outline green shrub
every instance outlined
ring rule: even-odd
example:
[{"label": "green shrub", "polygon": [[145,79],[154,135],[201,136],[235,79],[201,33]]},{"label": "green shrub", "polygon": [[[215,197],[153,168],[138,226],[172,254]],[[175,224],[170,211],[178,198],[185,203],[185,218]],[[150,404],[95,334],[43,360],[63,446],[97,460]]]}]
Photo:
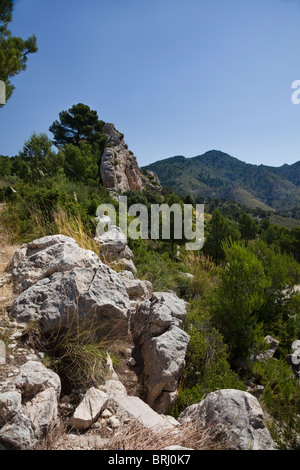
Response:
[{"label": "green shrub", "polygon": [[264,302],[264,293],[270,284],[270,280],[266,277],[262,263],[257,259],[255,255],[246,248],[236,244],[224,246],[225,258],[225,264],[220,273],[220,282],[214,292],[210,302],[212,317],[214,324],[219,330],[223,336],[226,343],[230,348],[231,363],[237,366],[249,358],[250,355],[257,352],[261,346],[263,339],[263,334],[262,325],[259,321],[257,312]]},{"label": "green shrub", "polygon": [[230,369],[228,348],[219,332],[213,327],[209,319],[209,315],[200,301],[193,301],[190,308],[187,318],[185,331],[189,334],[190,340],[187,351],[186,360],[186,367],[181,380],[179,390],[179,395],[173,411],[174,415],[178,414],[191,404],[198,403],[209,393],[218,389],[231,388],[244,390],[245,386],[234,371]]},{"label": "green shrub", "polygon": [[273,358],[262,362],[255,362],[252,371],[260,382],[264,387],[263,394],[261,401],[274,421],[272,428],[272,434],[281,448],[285,448],[300,449],[299,445],[300,423],[300,391],[299,384],[295,375],[284,359],[278,360]]},{"label": "green shrub", "polygon": [[53,178],[51,179],[46,179],[38,186],[22,183],[15,184],[14,191],[5,188],[5,200],[7,203],[5,208],[1,214],[1,219],[2,223],[10,233],[14,242],[29,242],[36,238],[57,233],[57,226],[54,219],[54,215],[62,211],[68,216],[79,219],[83,225],[84,229],[87,233],[95,232],[95,223],[96,209],[101,203],[105,202],[116,203],[110,197],[108,192],[105,188],[97,186],[87,186],[82,183]]},{"label": "green shrub", "polygon": [[[148,280],[152,282],[154,291],[167,291],[176,289],[177,283],[177,273],[176,266],[167,252],[160,253],[159,250],[163,244],[159,242],[155,242],[144,240],[137,240],[135,241],[129,240],[129,245],[135,256],[134,261],[137,267],[138,272],[137,277],[140,279]],[[149,248],[152,244],[154,249]]]},{"label": "green shrub", "polygon": [[12,167],[11,160],[8,156],[4,156],[0,155],[0,177],[6,177],[10,175],[11,173]]}]

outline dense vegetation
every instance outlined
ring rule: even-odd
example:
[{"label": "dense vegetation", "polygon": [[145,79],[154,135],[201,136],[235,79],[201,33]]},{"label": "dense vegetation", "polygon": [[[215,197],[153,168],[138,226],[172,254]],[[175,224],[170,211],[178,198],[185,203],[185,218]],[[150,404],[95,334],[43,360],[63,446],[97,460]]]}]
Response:
[{"label": "dense vegetation", "polygon": [[[300,434],[300,390],[294,373],[285,360],[291,349],[292,342],[300,336],[300,294],[293,290],[300,277],[300,227],[289,228],[271,223],[271,213],[260,209],[248,213],[244,207],[228,201],[211,198],[205,206],[205,246],[201,251],[185,251],[184,240],[173,239],[167,240],[128,240],[134,254],[139,278],[151,280],[155,291],[172,290],[189,303],[186,329],[191,338],[187,354],[186,368],[181,380],[178,400],[172,412],[176,415],[187,406],[200,400],[211,391],[222,388],[237,388],[246,390],[251,382],[265,386],[258,397],[273,419],[272,433],[282,447],[297,447],[296,436]],[[59,118],[50,128],[54,136],[53,141],[45,134],[31,135],[17,157],[0,156],[0,198],[5,203],[1,213],[1,224],[15,242],[27,242],[41,236],[59,232],[75,236],[93,249],[96,209],[100,203],[109,202],[117,207],[117,203],[102,185],[99,176],[99,165],[106,140],[102,132],[103,126],[96,113],[83,104],[79,104],[60,114]],[[182,199],[165,186],[161,192],[146,188],[143,192],[127,191],[128,205],[136,203],[151,204],[196,203],[190,194]],[[263,363],[254,358],[266,348],[265,335],[272,335],[281,342],[274,358]]]},{"label": "dense vegetation", "polygon": [[[79,103],[67,111],[60,112],[60,120],[55,121],[50,128],[54,134],[54,143],[44,132],[38,135],[34,133],[24,144],[23,148],[16,157],[8,157],[0,156],[0,173],[2,180],[0,191],[0,199],[8,203],[7,208],[2,215],[6,225],[11,229],[15,241],[27,241],[45,233],[53,233],[57,231],[56,217],[62,210],[68,216],[73,216],[80,219],[85,229],[92,232],[95,226],[95,216],[98,205],[104,202],[115,203],[105,188],[100,184],[99,169],[101,154],[105,146],[106,138],[102,131],[103,127],[103,122],[99,120],[97,113],[85,105]],[[55,152],[53,144],[57,147]]]}]

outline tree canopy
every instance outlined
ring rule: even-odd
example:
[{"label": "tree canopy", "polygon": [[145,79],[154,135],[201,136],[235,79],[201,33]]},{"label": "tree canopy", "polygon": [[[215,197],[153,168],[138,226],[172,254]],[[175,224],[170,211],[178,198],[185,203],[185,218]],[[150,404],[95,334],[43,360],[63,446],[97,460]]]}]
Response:
[{"label": "tree canopy", "polygon": [[97,111],[90,109],[87,105],[80,103],[74,105],[68,110],[64,110],[59,113],[59,120],[54,121],[49,130],[54,134],[54,143],[57,147],[61,146],[63,147],[68,144],[71,144],[77,147],[83,142],[91,145],[96,144],[103,146],[105,142],[105,138],[103,135],[103,130],[104,122],[98,119]]},{"label": "tree canopy", "polygon": [[244,212],[245,213],[241,214],[238,220],[239,228],[241,234],[241,238],[246,241],[245,242],[245,246],[247,246],[249,241],[250,240],[255,238],[256,232],[256,225],[254,221],[249,215]]},{"label": "tree canopy", "polygon": [[27,62],[29,54],[37,52],[36,38],[35,34],[24,40],[19,37],[12,36],[8,28],[9,24],[12,20],[13,3],[12,0],[1,0],[0,7],[0,80],[4,82],[6,86],[6,100],[8,100],[11,96],[15,87],[10,80],[11,78],[22,71],[26,70]]},{"label": "tree canopy", "polygon": [[257,259],[255,255],[245,248],[237,244],[228,244],[224,247],[226,266],[222,271],[220,277],[221,282],[217,287],[215,291],[215,297],[212,303],[212,314],[215,323],[218,327],[230,349],[231,360],[235,364],[241,360],[247,359],[257,343],[259,343],[263,337],[262,326],[258,321],[257,314],[258,309],[263,305],[265,288],[269,287],[270,283],[264,272],[263,264]]},{"label": "tree canopy", "polygon": [[104,122],[99,119],[97,111],[93,110],[87,105],[79,103],[70,108],[59,113],[59,120],[54,121],[49,130],[53,133],[54,137],[53,143],[59,150],[59,154],[64,155],[64,169],[65,173],[70,179],[79,181],[96,180],[99,176],[101,156],[107,142],[107,138],[103,132]]},{"label": "tree canopy", "polygon": [[212,217],[208,225],[207,229],[208,233],[206,237],[204,248],[204,252],[213,258],[214,261],[218,263],[224,259],[225,255],[223,247],[223,243],[230,238],[232,240],[238,240],[240,237],[240,233],[235,223],[231,223],[228,219],[224,217],[219,209],[215,209],[212,214]]}]

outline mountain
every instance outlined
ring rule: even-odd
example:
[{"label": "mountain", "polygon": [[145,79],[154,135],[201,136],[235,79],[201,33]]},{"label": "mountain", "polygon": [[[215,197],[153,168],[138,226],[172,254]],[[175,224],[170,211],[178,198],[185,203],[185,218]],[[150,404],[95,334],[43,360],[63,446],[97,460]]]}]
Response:
[{"label": "mountain", "polygon": [[177,156],[162,160],[143,167],[144,170],[154,171],[158,176],[162,185],[167,186],[180,195],[190,194],[196,197],[208,197],[229,199],[251,208],[258,208],[292,214],[300,205],[300,162],[290,165],[286,164],[280,167],[271,167],[263,165],[248,164],[220,151],[213,150],[192,158],[187,158],[183,156]]}]

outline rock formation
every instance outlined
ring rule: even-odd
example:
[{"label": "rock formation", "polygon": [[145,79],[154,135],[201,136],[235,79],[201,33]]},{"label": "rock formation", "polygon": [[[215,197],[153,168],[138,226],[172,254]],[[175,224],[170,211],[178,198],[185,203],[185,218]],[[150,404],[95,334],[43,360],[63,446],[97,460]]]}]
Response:
[{"label": "rock formation", "polygon": [[188,422],[195,422],[199,427],[199,431],[209,428],[214,430],[216,442],[223,442],[225,448],[230,450],[275,450],[275,444],[272,439],[268,430],[265,425],[263,412],[256,398],[249,393],[238,390],[228,389],[210,393],[207,397],[198,404],[191,405],[179,416],[178,421],[182,424]]},{"label": "rock formation", "polygon": [[95,240],[99,242],[101,247],[100,253],[100,257],[104,263],[107,263],[114,267],[120,266],[123,270],[131,271],[136,276],[137,271],[133,261],[133,253],[129,248],[127,244],[127,240],[124,234],[118,226],[114,225],[110,225],[109,230],[100,235],[95,236]]},{"label": "rock formation", "polygon": [[130,189],[137,190],[142,190],[144,186],[141,176],[141,172],[136,160],[136,158],[128,148],[124,141],[124,136],[116,130],[114,125],[110,123],[106,123],[104,127],[104,132],[108,139],[107,145],[102,155],[100,169],[101,182],[108,189],[115,191],[123,192]]},{"label": "rock formation", "polygon": [[108,266],[101,262],[97,255],[90,251],[80,248],[72,238],[61,236],[53,236],[40,239],[21,247],[16,253],[12,262],[12,272],[16,290],[21,292],[14,302],[11,309],[11,316],[20,322],[37,321],[44,332],[54,330],[67,324],[77,319],[93,319],[97,323],[108,324],[110,328],[117,324],[120,332],[127,333],[130,307],[129,297],[125,285],[120,276]]},{"label": "rock formation", "polygon": [[161,192],[162,191],[162,187],[159,179],[156,173],[150,170],[142,170],[142,176],[141,176],[144,186],[147,187],[152,190],[157,192]]},{"label": "rock formation", "polygon": [[[95,426],[100,430],[99,439],[103,439],[100,432],[110,433],[128,423],[139,424],[143,429],[173,432],[172,436],[176,437],[177,430],[187,422],[197,422],[197,428],[215,426],[219,436],[230,436],[229,448],[240,449],[273,449],[274,445],[265,426],[262,411],[256,399],[248,393],[235,390],[223,390],[210,394],[199,404],[192,405],[181,414],[178,421],[166,414],[177,396],[178,383],[185,366],[185,359],[189,338],[183,329],[186,316],[186,303],[171,292],[154,292],[150,282],[136,279],[132,271],[122,270],[118,273],[105,264],[95,253],[82,248],[71,238],[59,235],[42,238],[22,246],[15,254],[12,261],[12,278],[17,296],[11,307],[10,316],[20,327],[33,321],[38,324],[42,333],[56,332],[64,325],[73,326],[72,320],[75,316],[77,321],[91,317],[100,325],[117,326],[118,337],[130,339],[130,364],[137,367],[136,375],[145,387],[145,396],[132,396],[113,369],[111,361],[108,356],[108,374],[102,381],[88,389],[72,392],[70,397],[61,396],[61,381],[57,374],[44,366],[39,352],[28,354],[24,363],[0,385],[0,446],[9,449],[35,449],[43,438],[58,427],[62,410],[69,413],[68,428],[78,433],[85,433]],[[111,239],[107,253],[120,253],[119,244]],[[14,341],[13,348],[17,347],[17,340],[22,334],[17,331],[10,336]],[[127,245],[121,243],[123,252]]]},{"label": "rock formation", "polygon": [[292,345],[292,353],[287,356],[286,360],[294,372],[297,378],[300,379],[300,340],[295,340]]},{"label": "rock formation", "polygon": [[33,449],[40,439],[52,430],[58,423],[58,401],[61,389],[60,377],[51,370],[45,367],[41,362],[35,361],[27,361],[20,369],[19,373],[6,392],[0,394],[0,442],[10,448],[22,450]]},{"label": "rock formation", "polygon": [[256,360],[258,360],[263,361],[268,359],[273,358],[274,355],[279,345],[279,341],[271,336],[269,335],[267,335],[264,339],[264,340],[269,346],[267,350],[261,353],[257,356],[256,355]]},{"label": "rock formation", "polygon": [[104,133],[107,138],[107,144],[101,157],[100,172],[101,184],[114,193],[122,193],[128,190],[142,190],[147,187],[152,190],[161,192],[161,185],[158,177],[153,171],[147,170],[141,171],[137,162],[136,156],[129,150],[127,145],[124,140],[124,135],[117,131],[113,123],[106,123],[104,127]]},{"label": "rock formation", "polygon": [[161,293],[155,292],[151,298],[140,303],[132,320],[132,328],[134,341],[136,346],[141,352],[144,365],[143,372],[143,377],[146,389],[146,402],[157,411],[162,413],[169,409],[172,404],[177,397],[177,393],[178,381],[184,369],[186,352],[189,340],[189,336],[182,329],[186,314],[186,309],[185,302],[172,293]]}]

